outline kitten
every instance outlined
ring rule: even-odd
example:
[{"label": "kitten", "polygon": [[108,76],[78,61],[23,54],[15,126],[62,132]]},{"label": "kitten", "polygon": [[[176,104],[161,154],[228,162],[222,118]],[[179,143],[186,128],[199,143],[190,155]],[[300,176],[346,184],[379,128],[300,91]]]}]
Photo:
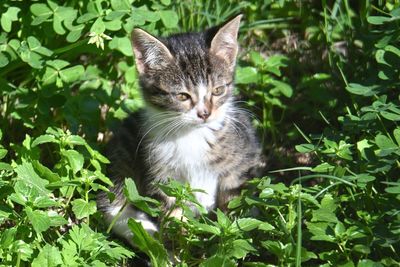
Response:
[{"label": "kitten", "polygon": [[[170,178],[189,183],[192,188],[201,189],[207,193],[196,192],[196,199],[208,210],[218,207],[225,210],[228,201],[237,194],[246,179],[254,177],[261,166],[261,150],[246,112],[236,107],[232,94],[235,63],[238,50],[237,38],[241,14],[221,26],[209,29],[203,32],[178,34],[165,38],[157,38],[140,29],[134,29],[132,36],[132,44],[142,92],[146,105],[145,109],[130,116],[115,135],[108,145],[106,153],[111,162],[108,173],[116,186],[110,190],[117,196],[111,204],[104,191],[98,195],[98,208],[105,213],[106,220],[110,223],[124,203],[123,186],[125,177],[133,177],[140,194],[158,198],[166,209],[173,205],[174,199],[167,196],[155,186],[153,182],[165,182]],[[131,233],[127,226],[127,219],[133,218],[141,222],[144,228],[151,234],[158,230],[155,220],[144,213],[127,205],[112,229],[117,234],[130,241]],[[173,216],[180,216],[180,210],[175,210]]]}]

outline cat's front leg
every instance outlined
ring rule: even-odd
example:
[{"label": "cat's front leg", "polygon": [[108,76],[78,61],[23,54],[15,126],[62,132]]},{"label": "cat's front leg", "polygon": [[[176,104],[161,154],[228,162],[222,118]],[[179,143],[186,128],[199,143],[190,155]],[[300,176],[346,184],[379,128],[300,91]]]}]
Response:
[{"label": "cat's front leg", "polygon": [[236,176],[236,175],[231,174],[221,177],[220,176],[219,183],[217,197],[217,207],[223,211],[226,212],[228,209],[228,203],[235,197],[240,195],[240,192],[243,184],[246,179],[242,179]]}]

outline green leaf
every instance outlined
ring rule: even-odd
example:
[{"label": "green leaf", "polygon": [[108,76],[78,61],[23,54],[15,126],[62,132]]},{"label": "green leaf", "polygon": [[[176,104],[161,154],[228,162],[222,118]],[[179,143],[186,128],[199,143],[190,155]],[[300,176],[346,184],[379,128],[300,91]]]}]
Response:
[{"label": "green leaf", "polygon": [[234,267],[236,266],[235,262],[230,259],[229,259],[226,257],[218,255],[213,255],[215,256],[210,257],[204,261],[198,266],[203,267],[215,267],[219,266],[224,267]]},{"label": "green leaf", "polygon": [[353,94],[365,96],[372,96],[378,93],[379,92],[379,88],[377,85],[369,86],[364,86],[360,84],[353,83],[349,83],[347,87],[346,85],[346,90]]},{"label": "green leaf", "polygon": [[45,143],[59,143],[59,141],[52,135],[45,134],[38,137],[33,141],[31,145],[32,147],[36,147],[38,145]]},{"label": "green leaf", "polygon": [[392,53],[399,57],[400,57],[400,49],[399,49],[396,47],[392,45],[388,45],[384,47],[384,50]]},{"label": "green leaf", "polygon": [[133,234],[132,238],[134,245],[138,247],[141,251],[148,255],[151,261],[153,267],[160,267],[169,266],[169,260],[168,254],[166,250],[161,243],[160,243],[151,236],[146,231],[141,224],[131,219],[128,220],[128,225]]},{"label": "green leaf", "polygon": [[76,135],[70,135],[65,139],[65,143],[69,144],[70,145],[87,145],[86,141],[80,136]]},{"label": "green leaf", "polygon": [[257,251],[251,244],[248,240],[241,239],[237,239],[232,242],[232,247],[230,252],[229,250],[229,254],[238,259],[243,258],[250,252],[255,252]]},{"label": "green leaf", "polygon": [[219,236],[220,234],[221,236],[221,232],[220,228],[213,225],[209,225],[209,224],[202,223],[195,221],[192,222],[192,223],[195,228],[196,231],[202,233],[208,233]]},{"label": "green leaf", "polygon": [[388,137],[384,135],[380,134],[378,134],[375,138],[375,142],[376,144],[380,149],[377,151],[380,156],[385,156],[390,154],[398,150],[398,146]]},{"label": "green leaf", "polygon": [[369,259],[362,259],[358,262],[357,267],[383,267],[384,265],[382,263],[373,261]]},{"label": "green leaf", "polygon": [[313,216],[311,220],[313,222],[317,221],[328,222],[335,222],[335,224],[338,220],[335,214],[335,209],[336,211],[337,205],[331,194],[326,194],[322,200],[321,202],[321,206],[319,209],[315,210],[312,212],[312,216]]},{"label": "green leaf", "polygon": [[104,32],[105,30],[105,26],[103,20],[102,22],[102,18],[98,17],[100,18],[97,18],[95,22],[93,24],[90,30],[90,32],[94,32],[98,34],[100,34]]},{"label": "green leaf", "polygon": [[270,83],[271,84],[275,86],[275,90],[276,89],[280,92],[286,97],[289,98],[293,95],[293,91],[292,87],[288,84],[284,82],[276,80],[271,80]]},{"label": "green leaf", "polygon": [[31,163],[23,162],[22,164],[17,166],[15,170],[18,176],[19,181],[20,181],[25,185],[30,188],[34,190],[39,194],[43,195],[47,195],[51,192],[44,187],[48,184],[48,181],[43,179],[39,177],[33,168],[32,164]]},{"label": "green leaf", "polygon": [[126,180],[125,178],[124,194],[127,198],[133,205],[149,214],[153,217],[157,215],[158,211],[157,209],[151,207],[149,204],[156,205],[159,203],[155,200],[147,197],[144,197],[140,196],[136,186],[134,182],[131,178],[127,178]]},{"label": "green leaf", "polygon": [[335,168],[335,166],[329,164],[329,163],[323,162],[325,163],[322,163],[313,168],[312,169],[313,172],[317,172],[322,173],[333,171]]},{"label": "green leaf", "polygon": [[295,148],[298,152],[303,153],[309,153],[315,151],[316,147],[312,144],[302,144],[300,145],[296,145]]},{"label": "green leaf", "polygon": [[9,32],[11,31],[12,22],[18,20],[18,13],[19,13],[21,9],[17,7],[9,7],[6,12],[2,13],[0,23],[1,21],[1,25],[4,30],[4,31]]},{"label": "green leaf", "polygon": [[33,210],[29,207],[26,207],[25,210],[26,214],[34,229],[37,233],[40,233],[45,231],[51,226],[51,222],[47,215],[43,212],[38,210]]},{"label": "green leaf", "polygon": [[72,209],[78,220],[89,216],[90,215],[94,214],[97,210],[95,201],[91,201],[87,202],[85,200],[81,199],[75,199],[72,203]]},{"label": "green leaf", "polygon": [[370,24],[377,25],[381,25],[392,20],[391,19],[390,17],[382,16],[369,16],[368,18],[367,16],[367,20]]},{"label": "green leaf", "polygon": [[267,198],[273,196],[274,192],[275,191],[271,188],[264,188],[259,195],[260,198]]},{"label": "green leaf", "polygon": [[32,244],[28,244],[26,243],[22,240],[17,240],[13,242],[12,247],[12,251],[20,255],[18,255],[21,259],[22,260],[27,262],[30,260],[32,253],[33,255]]},{"label": "green leaf", "polygon": [[257,70],[253,67],[238,67],[236,70],[236,83],[239,84],[243,84],[256,83],[258,80],[258,75]]},{"label": "green leaf", "polygon": [[82,169],[84,162],[84,156],[75,150],[66,150],[61,152],[61,154],[65,157],[66,157],[72,169],[74,174],[75,174]]},{"label": "green leaf", "polygon": [[85,70],[83,66],[81,65],[77,65],[72,67],[64,69],[59,72],[60,77],[63,81],[67,83],[71,83],[79,80],[83,75]]},{"label": "green leaf", "polygon": [[53,13],[51,9],[45,4],[41,3],[35,3],[30,6],[30,11],[36,16],[45,16],[50,17]]},{"label": "green leaf", "polygon": [[114,37],[109,43],[110,50],[111,49],[116,49],[123,53],[126,56],[131,56],[133,55],[131,43],[128,37],[124,37],[120,38],[118,37]]},{"label": "green leaf", "polygon": [[33,261],[32,263],[32,267],[45,267],[43,266],[50,267],[56,267],[62,264],[63,264],[61,254],[57,247],[46,244],[40,251],[38,255]]},{"label": "green leaf", "polygon": [[160,10],[158,12],[163,23],[166,27],[167,28],[176,28],[179,20],[178,16],[176,12],[172,10]]},{"label": "green leaf", "polygon": [[229,228],[228,231],[230,231],[232,233],[236,233],[240,231],[246,231],[244,232],[250,231],[259,227],[263,222],[259,220],[252,218],[240,218],[236,220],[235,220]]}]

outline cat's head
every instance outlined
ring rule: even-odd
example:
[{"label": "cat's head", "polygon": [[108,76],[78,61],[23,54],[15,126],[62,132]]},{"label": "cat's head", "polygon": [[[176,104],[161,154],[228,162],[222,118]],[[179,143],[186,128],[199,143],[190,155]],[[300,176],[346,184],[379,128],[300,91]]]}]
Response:
[{"label": "cat's head", "polygon": [[132,44],[144,98],[147,104],[161,112],[165,111],[171,114],[176,114],[190,123],[200,125],[205,125],[223,121],[227,111],[230,107],[232,95],[235,64],[238,48],[237,38],[241,14],[221,26],[209,29],[203,32],[178,34],[165,38],[158,38],[140,29],[135,29],[132,33]]}]

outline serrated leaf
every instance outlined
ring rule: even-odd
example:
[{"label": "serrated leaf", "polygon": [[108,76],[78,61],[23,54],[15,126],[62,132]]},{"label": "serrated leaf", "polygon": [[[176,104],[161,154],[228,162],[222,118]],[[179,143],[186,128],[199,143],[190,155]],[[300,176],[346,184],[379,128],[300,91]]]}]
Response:
[{"label": "serrated leaf", "polygon": [[248,240],[241,239],[237,239],[232,242],[232,248],[229,252],[233,257],[238,259],[243,258],[250,252],[255,252],[257,251],[251,244]]},{"label": "serrated leaf", "polygon": [[75,199],[72,203],[72,209],[77,218],[77,219],[81,219],[93,214],[97,211],[96,203],[95,201],[91,201],[87,202],[85,200],[81,199]]},{"label": "serrated leaf", "polygon": [[38,255],[32,262],[32,267],[45,267],[43,266],[50,267],[56,267],[62,264],[63,264],[62,258],[59,250],[57,247],[46,244],[40,251]]}]

